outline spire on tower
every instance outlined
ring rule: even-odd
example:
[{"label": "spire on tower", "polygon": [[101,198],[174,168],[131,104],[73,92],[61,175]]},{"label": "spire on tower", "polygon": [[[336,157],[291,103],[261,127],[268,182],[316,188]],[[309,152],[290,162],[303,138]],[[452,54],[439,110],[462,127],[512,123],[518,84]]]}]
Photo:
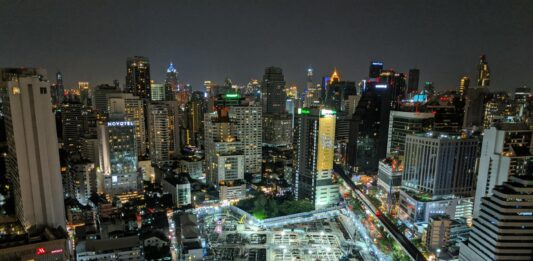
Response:
[{"label": "spire on tower", "polygon": [[167,69],[167,73],[176,73],[177,71],[174,67],[172,62],[171,61]]}]

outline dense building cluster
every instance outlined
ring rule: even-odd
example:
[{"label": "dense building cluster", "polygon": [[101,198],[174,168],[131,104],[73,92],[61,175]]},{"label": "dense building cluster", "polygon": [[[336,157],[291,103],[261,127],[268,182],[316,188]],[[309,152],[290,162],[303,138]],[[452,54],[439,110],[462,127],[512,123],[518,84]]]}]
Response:
[{"label": "dense building cluster", "polygon": [[[261,81],[253,79],[245,85],[235,84],[227,77],[222,85],[211,81],[193,87],[182,80],[172,62],[166,69],[166,79],[158,84],[149,73],[156,70],[147,57],[135,56],[126,59],[125,83],[97,84],[79,81],[78,86],[64,86],[64,74],[58,72],[49,79],[46,70],[29,68],[0,68],[0,259],[15,260],[214,260],[229,256],[246,260],[283,260],[321,258],[328,260],[362,257],[372,260],[381,258],[341,236],[363,242],[377,254],[403,248],[411,259],[528,260],[533,256],[533,114],[533,97],[530,88],[520,86],[514,93],[496,92],[490,89],[491,72],[484,54],[480,59],[475,77],[461,76],[453,89],[436,88],[433,82],[420,83],[421,69],[410,69],[408,74],[385,68],[383,61],[370,61],[368,76],[356,81],[342,79],[338,69],[316,81],[313,69],[308,69],[304,85],[288,84],[280,67],[266,67]],[[290,250],[266,244],[278,241],[282,244],[301,244],[304,248]],[[387,238],[392,238],[404,248],[381,247]],[[309,228],[310,224],[335,227],[331,230]],[[220,247],[242,243],[241,248]],[[294,209],[278,209],[289,205]],[[328,246],[323,249],[315,241]]]}]

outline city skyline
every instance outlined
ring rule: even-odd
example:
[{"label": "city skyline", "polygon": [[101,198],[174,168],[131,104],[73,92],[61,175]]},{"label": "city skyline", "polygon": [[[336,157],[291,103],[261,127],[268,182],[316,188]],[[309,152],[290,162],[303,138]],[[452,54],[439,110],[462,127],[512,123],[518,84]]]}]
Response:
[{"label": "city skyline", "polygon": [[[358,80],[366,75],[369,60],[383,60],[386,68],[406,73],[411,68],[420,69],[420,82],[432,81],[438,90],[456,88],[464,74],[475,80],[477,63],[480,55],[485,54],[491,67],[491,90],[511,91],[524,85],[532,85],[533,79],[525,69],[533,67],[533,60],[528,49],[533,40],[533,20],[527,15],[533,11],[533,5],[526,2],[514,2],[510,5],[495,1],[456,1],[446,4],[417,1],[401,4],[393,1],[327,2],[296,0],[282,5],[277,1],[235,1],[229,2],[189,1],[177,3],[162,1],[147,3],[114,1],[98,7],[84,1],[75,4],[61,1],[49,3],[6,2],[0,16],[10,41],[1,41],[2,66],[47,68],[50,76],[61,70],[67,88],[75,88],[78,81],[88,81],[93,86],[119,80],[121,85],[125,84],[126,69],[125,58],[138,55],[150,58],[152,77],[157,83],[164,83],[167,65],[172,61],[178,71],[180,80],[192,84],[195,90],[203,90],[204,79],[221,83],[227,77],[240,84],[246,84],[251,78],[260,79],[264,68],[270,66],[282,67],[288,84],[294,83],[301,87],[305,86],[307,67],[313,67],[316,81],[336,68],[344,79]],[[36,27],[33,17],[39,17],[40,23]]]}]

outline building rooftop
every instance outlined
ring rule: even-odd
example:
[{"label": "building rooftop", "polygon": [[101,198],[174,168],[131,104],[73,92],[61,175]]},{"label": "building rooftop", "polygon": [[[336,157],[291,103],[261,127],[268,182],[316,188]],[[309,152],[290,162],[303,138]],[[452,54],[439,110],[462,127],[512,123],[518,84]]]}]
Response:
[{"label": "building rooftop", "polygon": [[83,252],[87,252],[91,251],[98,252],[104,252],[113,250],[124,249],[130,249],[136,247],[140,247],[140,241],[138,236],[132,236],[126,237],[113,239],[97,240],[93,240],[81,241],[76,248],[78,253]]}]

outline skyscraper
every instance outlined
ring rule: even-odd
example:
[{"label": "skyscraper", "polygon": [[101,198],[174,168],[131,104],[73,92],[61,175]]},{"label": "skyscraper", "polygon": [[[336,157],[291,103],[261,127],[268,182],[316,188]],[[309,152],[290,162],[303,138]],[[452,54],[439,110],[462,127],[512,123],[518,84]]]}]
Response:
[{"label": "skyscraper", "polygon": [[187,118],[187,123],[186,144],[189,145],[200,147],[200,144],[202,144],[201,137],[203,137],[203,123],[204,115],[207,111],[207,104],[203,92],[197,92],[192,93],[191,99],[188,103],[186,108]]},{"label": "skyscraper", "polygon": [[98,175],[98,192],[107,194],[111,196],[124,196],[137,195],[142,189],[140,181],[140,176],[137,170],[138,166],[138,162],[135,138],[135,123],[126,121],[107,121],[104,125],[100,125],[98,131],[98,138],[100,145],[99,151],[100,153],[101,171]]},{"label": "skyscraper", "polygon": [[166,98],[166,90],[165,90],[167,86],[166,84],[158,84],[152,81],[151,85],[150,83],[151,93],[151,101],[164,101]]},{"label": "skyscraper", "polygon": [[467,93],[470,83],[470,78],[467,76],[463,76],[460,81],[459,89],[459,93],[462,97],[463,96]]},{"label": "skyscraper", "polygon": [[480,56],[480,60],[478,65],[477,68],[477,85],[480,87],[488,87],[490,83],[490,72],[488,64],[485,55],[481,55],[483,56]]},{"label": "skyscraper", "polygon": [[78,82],[78,87],[80,95],[80,102],[85,106],[89,106],[91,103],[91,99],[92,91],[91,93],[89,82]]},{"label": "skyscraper", "polygon": [[313,108],[300,108],[298,112],[297,123],[298,128],[295,139],[297,143],[296,162],[294,177],[293,194],[298,201],[304,199],[312,201],[316,209],[328,207],[337,204],[339,199],[339,189],[338,184],[334,184],[332,180],[332,174],[334,155],[335,131],[336,115],[334,110]]},{"label": "skyscraper", "polygon": [[55,123],[50,96],[50,84],[46,79],[46,70],[28,68],[22,69],[8,69],[0,69],[0,96],[3,104],[2,111],[4,115],[6,133],[8,148],[6,159],[7,176],[13,186],[17,217],[26,229],[35,226],[65,227],[65,217],[62,181],[60,173],[58,146]]},{"label": "skyscraper", "polygon": [[424,133],[430,131],[433,126],[434,115],[433,113],[394,111],[390,111],[389,125],[387,147],[387,154],[393,153],[403,155],[405,150],[405,139],[408,134]]},{"label": "skyscraper", "polygon": [[358,172],[377,173],[378,167],[378,161],[386,156],[387,141],[389,124],[390,104],[390,92],[388,84],[379,83],[374,80],[366,83],[366,88],[361,97],[357,105],[354,115],[350,124],[350,135],[347,147],[347,162],[350,168]]},{"label": "skyscraper", "polygon": [[62,104],[61,105],[61,116],[62,136],[62,140],[64,148],[71,152],[74,152],[78,150],[80,145],[80,137],[82,136],[83,132],[82,104],[78,102],[67,102]]},{"label": "skyscraper", "polygon": [[107,93],[107,100],[108,104],[107,107],[110,121],[125,121],[132,122],[135,126],[135,138],[138,158],[145,155],[147,150],[147,132],[143,102],[142,99],[129,93]]},{"label": "skyscraper", "polygon": [[205,128],[205,142],[207,182],[211,185],[213,185],[219,190],[219,200],[231,200],[242,199],[246,194],[244,179],[244,150],[242,141],[235,134],[235,123],[230,120],[227,107],[217,107],[215,112],[205,114],[205,118],[204,122]]},{"label": "skyscraper", "polygon": [[414,93],[418,92],[419,83],[420,75],[420,70],[418,69],[411,69],[409,70],[408,79],[408,83],[407,92],[410,93]]},{"label": "skyscraper", "polygon": [[168,67],[166,71],[165,88],[165,100],[167,101],[171,101],[176,100],[176,93],[178,90],[178,84],[177,71],[174,67],[172,62],[171,62]]},{"label": "skyscraper", "polygon": [[420,194],[425,194],[434,199],[450,196],[472,197],[474,191],[475,173],[475,165],[478,142],[477,139],[442,133],[430,132],[423,134],[407,135],[405,141],[405,153],[404,172],[402,182],[402,188]]},{"label": "skyscraper", "polygon": [[162,166],[166,164],[170,163],[170,141],[171,137],[169,131],[170,120],[169,117],[169,111],[166,105],[162,103],[150,103],[148,107],[148,122],[150,139],[150,157],[153,165]]},{"label": "skyscraper", "polygon": [[526,176],[518,176],[510,177],[508,181],[494,188],[492,196],[482,198],[479,216],[474,220],[474,224],[468,241],[460,245],[460,260],[468,261],[489,260],[530,260],[533,255],[533,240],[530,235],[533,235],[533,216],[531,211],[533,208],[533,180],[531,173]]},{"label": "skyscraper", "polygon": [[139,56],[135,56],[127,58],[127,64],[126,87],[128,92],[132,93],[136,96],[143,98],[150,98],[151,94],[150,87],[150,64],[148,58]]},{"label": "skyscraper", "polygon": [[282,69],[277,67],[267,67],[265,70],[261,87],[262,87],[262,100],[263,112],[266,114],[285,114],[286,110],[285,106],[286,96],[284,89],[285,89],[285,82],[283,74]]},{"label": "skyscraper", "polygon": [[93,91],[92,107],[95,109],[99,116],[103,118],[107,117],[108,109],[108,94],[117,94],[121,93],[117,86],[113,85],[103,84],[99,85],[97,85]]},{"label": "skyscraper", "polygon": [[52,104],[57,107],[58,106],[63,102],[64,94],[63,75],[61,72],[57,72],[55,76],[55,83],[51,85],[51,90]]},{"label": "skyscraper", "polygon": [[533,132],[526,123],[498,122],[484,132],[480,158],[479,163],[479,170],[477,178],[475,203],[474,206],[474,216],[477,217],[479,213],[482,200],[481,199],[492,195],[492,189],[497,186],[508,180],[509,176],[519,176],[533,173]]}]

